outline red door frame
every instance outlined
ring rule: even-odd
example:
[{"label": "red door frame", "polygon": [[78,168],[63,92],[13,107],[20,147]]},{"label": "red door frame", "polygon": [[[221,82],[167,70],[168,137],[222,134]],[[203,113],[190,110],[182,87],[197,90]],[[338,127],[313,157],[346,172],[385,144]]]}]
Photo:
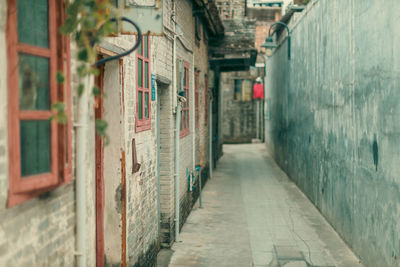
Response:
[{"label": "red door frame", "polygon": [[[96,190],[95,194],[96,200],[96,267],[104,267],[104,218],[105,196],[104,173],[104,138],[95,133],[95,151],[96,173]],[[103,105],[103,98],[104,68],[104,64],[100,68],[100,73],[96,79],[96,84],[100,90],[100,94],[95,98],[95,119],[102,119],[103,117],[104,106]]]}]

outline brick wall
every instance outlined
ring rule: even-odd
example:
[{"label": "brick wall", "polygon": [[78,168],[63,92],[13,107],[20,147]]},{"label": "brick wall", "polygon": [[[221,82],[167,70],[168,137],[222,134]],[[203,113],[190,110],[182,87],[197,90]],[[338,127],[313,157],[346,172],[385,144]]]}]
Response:
[{"label": "brick wall", "polygon": [[[221,73],[221,87],[223,106],[223,116],[222,120],[223,128],[223,139],[225,143],[249,143],[252,139],[256,137],[256,105],[254,101],[243,101],[234,99],[234,79],[247,79],[252,80],[248,72],[244,71],[240,72]],[[252,93],[250,97],[252,98]]]},{"label": "brick wall", "polygon": [[172,85],[159,88],[160,96],[160,112],[161,116],[160,121],[160,141],[161,145],[160,158],[160,178],[161,182],[160,186],[161,212],[161,241],[165,246],[171,243],[173,239],[173,235],[171,231],[173,230],[174,206],[174,197],[175,193],[174,182],[174,141],[175,131],[174,133],[175,122],[172,105]]},{"label": "brick wall", "polygon": [[179,169],[180,177],[180,191],[179,193],[181,200],[188,191],[188,183],[187,172],[192,170],[193,159],[193,155],[192,148],[193,150],[192,136],[193,134],[192,123],[194,119],[193,115],[194,103],[194,93],[193,66],[193,60],[192,53],[188,52],[178,40],[177,45],[177,56],[189,64],[189,98],[190,116],[189,120],[190,128],[190,133],[186,136],[180,139],[180,171]]},{"label": "brick wall", "polygon": [[[158,234],[157,197],[157,101],[151,101],[151,130],[135,133],[136,95],[136,58],[133,54],[123,58],[124,78],[124,92],[120,91],[118,62],[106,63],[109,98],[104,100],[109,111],[115,103],[115,114],[121,114],[120,121],[110,121],[110,129],[108,133],[113,143],[106,148],[113,160],[107,162],[110,176],[104,178],[112,181],[112,189],[106,187],[107,205],[116,217],[112,222],[112,227],[118,234],[112,239],[108,240],[113,252],[106,251],[106,255],[121,255],[119,242],[121,207],[120,186],[121,172],[120,157],[115,156],[125,152],[126,157],[127,257],[128,265],[152,266],[159,248],[159,240],[168,245],[173,241],[174,229],[173,217],[175,212],[174,159],[175,115],[173,111],[173,99],[175,92],[172,85],[167,86],[157,85],[161,104],[161,173],[161,237]],[[75,262],[75,230],[76,224],[74,182],[10,209],[6,209],[8,181],[7,134],[7,105],[6,64],[0,64],[0,219],[0,266],[73,266]],[[86,192],[87,196],[87,266],[95,265],[95,148],[95,134],[93,100],[89,100],[89,122],[88,131]],[[181,42],[177,41],[177,56],[190,64],[190,108],[194,109],[193,51],[194,41],[192,9],[192,1],[175,1],[177,13],[177,20],[185,32]],[[180,189],[179,193],[181,200],[181,226],[198,196],[198,181],[194,192],[189,193],[186,170],[192,171],[193,158],[192,141],[194,131],[180,141]],[[204,76],[207,72],[208,66],[205,46],[202,42],[197,54],[196,67],[201,70],[200,81],[200,124],[196,139],[196,162],[203,162],[203,186],[207,178],[208,129],[204,124]],[[172,52],[172,41],[166,36],[151,36],[151,72],[172,80],[173,65]],[[6,59],[5,32],[6,0],[0,0],[0,54]],[[129,48],[135,40],[135,36],[125,36],[117,38],[108,38],[108,42],[125,49]],[[131,141],[133,137],[136,141],[137,157],[142,169],[137,173],[131,174],[132,165],[131,160],[132,156]],[[172,10],[171,0],[164,2],[164,24],[172,28],[171,14]],[[77,121],[77,108],[78,98],[73,90],[73,121]],[[78,75],[72,75],[73,88],[78,83]],[[74,73],[76,62],[72,59],[71,69]],[[108,264],[121,263],[111,261],[109,256]],[[191,114],[190,121],[195,119]]]},{"label": "brick wall", "polygon": [[[124,113],[121,137],[126,157],[126,172],[127,238],[127,261],[130,266],[138,263],[143,264],[148,259],[155,261],[155,256],[158,250],[158,226],[157,203],[157,134],[156,130],[157,112],[157,101],[151,101],[151,129],[140,132],[136,132],[135,128],[136,108],[136,70],[137,72],[136,51],[123,59],[124,71],[124,95],[123,99]],[[112,38],[107,40],[127,50],[136,39],[136,36],[124,36],[117,38]],[[138,162],[142,165],[138,173],[132,174],[132,139],[135,138]],[[151,35],[151,73],[154,73],[155,57],[160,38],[153,39]],[[116,172],[116,179],[120,179],[120,175]],[[167,55],[160,54],[161,59]]]},{"label": "brick wall", "polygon": [[255,37],[255,46],[259,52],[263,49],[260,47],[265,41],[268,36],[268,31],[269,33],[270,25],[273,23],[271,22],[266,22],[262,21],[258,22],[257,20],[256,24]]},{"label": "brick wall", "polygon": [[[175,155],[174,146],[175,134],[180,134],[175,132],[176,114],[174,113],[173,98],[175,98],[175,89],[174,85],[164,86],[160,88],[161,106],[161,174],[161,241],[164,246],[170,246],[174,240],[175,231],[174,227],[175,205],[175,194],[178,193],[180,198],[180,226],[182,226],[192,207],[194,202],[197,198],[196,194],[188,192],[188,176],[189,172],[193,171],[193,134],[196,134],[195,139],[195,163],[199,163],[203,154],[203,162],[205,161],[204,156],[205,153],[201,146],[208,148],[204,143],[207,138],[203,133],[208,133],[208,128],[204,126],[204,110],[202,106],[204,103],[204,75],[208,72],[207,49],[203,41],[198,48],[194,43],[194,19],[192,15],[192,5],[191,1],[186,0],[184,1],[175,1],[176,15],[176,21],[181,28],[184,34],[176,43],[177,58],[183,60],[189,64],[189,81],[190,95],[189,99],[190,113],[190,134],[180,139],[180,156],[179,154],[180,166],[179,172],[180,178],[180,188],[179,192],[175,192],[175,188],[174,173],[175,175],[174,160]],[[158,48],[157,61],[157,73],[167,77],[172,77],[173,68],[171,64],[173,55],[171,54],[173,42],[164,40],[159,41]],[[199,79],[200,88],[199,92],[200,100],[200,123],[200,127],[193,133],[194,111],[195,104],[194,93],[194,76],[193,69],[195,67],[201,71]],[[174,26],[170,20],[169,14],[164,14],[164,23],[173,30]],[[165,7],[164,10],[172,13],[173,8]],[[193,63],[193,53],[195,53],[195,59]],[[158,60],[159,55],[161,55],[161,61]]]},{"label": "brick wall", "polygon": [[[7,64],[1,64],[0,69],[0,219],[0,266],[73,266],[75,262],[75,226],[76,228],[74,182],[63,186],[11,208],[6,208],[8,192],[8,163],[7,120]],[[87,197],[88,201],[87,210],[87,266],[93,266],[95,261],[94,236],[94,178],[94,162],[90,157],[87,167]],[[5,31],[7,15],[6,0],[0,0],[0,55],[6,60],[6,40]],[[72,116],[75,121],[77,98],[74,90],[72,90],[73,98]],[[89,120],[89,127],[88,136],[94,136],[94,130],[93,120]],[[88,138],[88,152],[94,147],[92,141]],[[72,80],[73,89],[77,81],[77,77],[73,75]],[[71,68],[75,70],[75,61],[71,59]]]},{"label": "brick wall", "polygon": [[225,20],[236,19],[240,19],[244,17],[245,13],[245,0],[216,0],[216,3],[220,13],[221,19]]},{"label": "brick wall", "polygon": [[0,214],[2,218],[0,228],[0,266],[74,266],[75,239],[74,235],[75,219],[75,207],[73,191],[73,186],[70,184],[23,204],[11,209],[1,209]]},{"label": "brick wall", "polygon": [[173,0],[164,0],[163,3],[163,25],[168,28],[170,29],[174,29],[174,24],[172,19],[173,11]]}]

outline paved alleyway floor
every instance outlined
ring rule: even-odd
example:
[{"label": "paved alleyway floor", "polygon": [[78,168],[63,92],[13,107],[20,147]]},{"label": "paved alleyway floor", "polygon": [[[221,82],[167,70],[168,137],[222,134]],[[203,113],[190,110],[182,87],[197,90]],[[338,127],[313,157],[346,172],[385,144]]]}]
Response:
[{"label": "paved alleyway floor", "polygon": [[263,144],[250,144],[246,145],[224,145],[224,155],[220,160],[212,179],[208,181],[203,191],[203,208],[199,208],[198,201],[180,233],[180,242],[175,243],[169,252],[162,251],[160,255],[170,253],[169,265],[159,259],[159,266],[205,266],[209,267],[234,266],[279,266],[292,267],[341,266],[345,267],[362,266],[357,258],[346,245],[313,205],[267,154]]}]

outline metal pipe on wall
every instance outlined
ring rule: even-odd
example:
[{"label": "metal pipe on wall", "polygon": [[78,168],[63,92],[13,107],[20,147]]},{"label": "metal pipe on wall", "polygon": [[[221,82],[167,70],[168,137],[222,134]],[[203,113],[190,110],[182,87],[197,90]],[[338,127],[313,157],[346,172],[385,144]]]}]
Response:
[{"label": "metal pipe on wall", "polygon": [[[173,69],[173,87],[172,91],[173,111],[176,111],[176,118],[175,141],[175,172],[174,176],[175,180],[175,220],[174,218],[175,224],[175,242],[179,241],[179,226],[180,198],[179,194],[180,190],[179,181],[180,178],[179,173],[179,139],[181,119],[181,106],[177,98],[177,70],[176,61],[177,59],[176,52],[177,32],[176,34],[177,24],[175,20],[174,27],[173,50],[173,63],[172,61]],[[173,11],[174,17],[176,14],[176,8],[175,1],[172,1],[173,7]]]},{"label": "metal pipe on wall", "polygon": [[259,114],[260,112],[260,103],[258,99],[256,99],[256,139],[261,139],[259,138],[259,134],[260,120],[259,120],[260,118]]},{"label": "metal pipe on wall", "polygon": [[[195,125],[196,121],[196,111],[195,107],[196,103],[195,92],[196,88],[195,87],[195,66],[194,68],[195,61],[194,52],[192,55],[192,81],[193,87],[192,85],[193,90],[190,91],[192,91],[192,95],[191,98],[193,99],[192,112],[192,138],[192,175],[196,174],[195,173],[196,167],[196,146],[195,142],[196,138],[196,130]],[[194,181],[194,176],[193,179]]]},{"label": "metal pipe on wall", "polygon": [[77,244],[77,266],[82,267],[86,266],[86,206],[87,208],[86,199],[86,174],[87,170],[86,163],[87,137],[87,128],[88,106],[88,95],[92,87],[90,76],[86,76],[84,79],[85,88],[82,94],[79,98],[78,108],[79,112],[77,127],[76,143],[76,154],[77,152],[76,161],[76,203],[77,237],[76,246]]},{"label": "metal pipe on wall", "polygon": [[210,99],[209,104],[209,178],[212,178],[213,164],[212,147],[213,136],[212,127],[212,99],[209,95]]},{"label": "metal pipe on wall", "polygon": [[160,127],[161,127],[160,123],[161,117],[160,119],[161,112],[160,108],[161,104],[160,95],[160,90],[157,84],[157,202],[158,228],[158,234],[160,238],[161,230],[161,200],[160,195],[161,191],[160,170],[161,166],[160,161],[160,152],[161,148],[160,139]]},{"label": "metal pipe on wall", "polygon": [[198,171],[199,175],[199,201],[200,208],[202,208],[202,187],[201,172],[201,166],[199,166],[201,165],[197,166],[196,170]]},{"label": "metal pipe on wall", "polygon": [[180,154],[180,137],[181,115],[181,105],[178,101],[177,108],[176,119],[175,140],[175,242],[179,241],[179,226],[180,222],[179,218],[180,214],[180,172],[179,174],[180,166],[179,162]]}]

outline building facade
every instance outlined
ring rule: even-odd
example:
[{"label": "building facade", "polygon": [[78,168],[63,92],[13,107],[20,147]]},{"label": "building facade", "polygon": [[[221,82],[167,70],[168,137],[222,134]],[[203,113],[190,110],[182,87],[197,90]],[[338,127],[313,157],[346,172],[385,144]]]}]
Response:
[{"label": "building facade", "polygon": [[[0,266],[73,266],[83,259],[86,266],[155,266],[157,253],[161,246],[169,246],[176,240],[176,230],[181,227],[197,199],[199,190],[198,172],[194,168],[200,166],[204,186],[209,170],[209,137],[208,108],[210,95],[208,85],[209,66],[208,57],[209,39],[217,39],[224,34],[218,15],[209,11],[217,8],[213,1],[127,1],[116,6],[125,17],[146,17],[146,24],[140,24],[143,34],[141,45],[132,54],[99,66],[99,76],[88,78],[88,84],[96,84],[100,89],[100,97],[89,96],[84,104],[75,89],[80,79],[76,73],[75,44],[58,34],[56,28],[61,25],[64,16],[63,7],[52,1],[43,0],[39,3],[20,0],[1,0],[0,5],[0,52],[8,63],[0,65],[0,218]],[[103,58],[116,55],[129,49],[139,40],[137,34],[125,24],[119,37],[107,37],[97,49],[99,56]],[[62,100],[67,106],[68,119],[66,124],[61,125],[49,120],[51,105]],[[107,140],[96,135],[95,122],[98,118],[108,122]],[[61,69],[67,76],[62,86],[55,82],[55,73]],[[76,197],[82,184],[86,201]],[[79,207],[83,207],[83,224],[79,217]],[[39,25],[33,31],[25,25]],[[87,124],[79,124],[84,115]],[[84,240],[83,249],[79,249],[80,240]],[[180,116],[181,124],[176,123]]]}]

